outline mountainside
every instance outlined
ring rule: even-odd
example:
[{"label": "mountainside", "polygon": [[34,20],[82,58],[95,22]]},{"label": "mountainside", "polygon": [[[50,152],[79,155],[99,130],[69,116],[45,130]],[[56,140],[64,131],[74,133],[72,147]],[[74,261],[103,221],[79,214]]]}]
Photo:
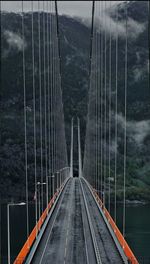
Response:
[{"label": "mountainside", "polygon": [[[127,148],[128,162],[127,174],[128,178],[128,191],[127,195],[129,199],[139,199],[150,200],[150,113],[150,95],[148,69],[148,12],[146,1],[140,2],[133,1],[128,3],[129,30],[128,41],[128,80],[127,103],[127,128],[128,144]],[[21,18],[20,14],[1,12],[1,88],[0,92],[1,100],[1,137],[0,160],[0,169],[1,173],[0,182],[0,192],[3,199],[10,198],[14,196],[18,199],[24,196],[24,180],[22,175],[24,175],[24,148],[23,101],[22,72],[22,45]],[[81,117],[81,128],[82,148],[84,147],[85,127],[87,110],[89,75],[90,28],[86,26],[86,22],[78,20],[74,18],[63,16],[59,16],[60,41],[61,51],[62,84],[64,108],[66,124],[66,135],[69,147],[70,139],[70,129],[71,117]],[[118,110],[119,130],[118,135],[120,142],[122,135],[122,128],[124,124],[123,112],[124,88],[124,59],[125,42],[121,32],[122,27],[120,26],[119,38],[118,61],[119,72],[118,91]],[[25,17],[25,35],[27,79],[27,99],[28,111],[32,113],[32,80],[31,49],[31,14],[27,13]],[[29,158],[31,162],[30,182],[32,182],[34,173],[32,118],[28,124],[29,134]],[[38,45],[37,13],[34,20],[35,28],[34,36],[35,42],[35,52]],[[119,22],[122,26],[124,15],[124,3],[119,5]],[[115,29],[112,33],[112,61],[115,61]],[[112,78],[112,99],[115,86],[115,78]],[[35,70],[38,63],[38,53],[35,53]],[[114,10],[111,10],[111,17],[115,20]],[[115,76],[115,67],[112,67],[112,76]],[[109,41],[109,38],[107,41],[107,50]]]}]

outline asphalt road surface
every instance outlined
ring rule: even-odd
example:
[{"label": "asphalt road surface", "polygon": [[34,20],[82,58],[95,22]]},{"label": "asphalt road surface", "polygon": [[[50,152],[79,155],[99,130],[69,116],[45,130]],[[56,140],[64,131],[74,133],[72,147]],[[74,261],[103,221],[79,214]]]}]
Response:
[{"label": "asphalt road surface", "polygon": [[31,264],[88,264],[103,263],[107,264],[110,263],[119,264],[123,263],[110,234],[106,227],[104,221],[100,215],[98,208],[89,190],[84,181],[78,179],[80,178],[71,178],[68,182],[51,217],[42,239],[38,247]]}]

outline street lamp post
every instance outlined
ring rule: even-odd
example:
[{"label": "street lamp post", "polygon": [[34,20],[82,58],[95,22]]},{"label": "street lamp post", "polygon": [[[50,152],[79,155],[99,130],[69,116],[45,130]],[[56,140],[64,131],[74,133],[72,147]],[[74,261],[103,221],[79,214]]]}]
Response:
[{"label": "street lamp post", "polygon": [[[38,194],[39,197],[38,197],[39,211],[39,220],[40,218],[41,212],[41,208],[40,204],[41,206],[40,198],[41,197],[40,186],[45,185],[46,185],[46,182],[40,183],[42,182],[37,182],[37,186],[39,186],[38,190],[39,192],[39,196]],[[43,219],[42,220],[43,222]]]},{"label": "street lamp post", "polygon": [[54,204],[54,181],[55,175],[54,174],[50,177],[52,177],[52,190],[53,202]]},{"label": "street lamp post", "polygon": [[59,178],[60,184],[59,184],[61,188],[61,175],[62,171],[60,169],[60,177]]},{"label": "street lamp post", "polygon": [[51,181],[49,179],[51,179],[51,176],[48,176],[48,181],[49,191],[48,190],[49,195],[49,199],[51,199],[51,193],[52,195],[51,190]]},{"label": "street lamp post", "polygon": [[7,229],[8,243],[8,264],[10,264],[10,215],[9,210],[10,206],[22,206],[27,204],[23,202],[19,203],[15,203],[17,204],[13,203],[7,204]]},{"label": "street lamp post", "polygon": [[[60,183],[62,186],[62,175],[63,177],[62,173],[63,171],[71,169],[69,167],[65,167],[61,169],[60,172]],[[68,173],[67,172],[67,174],[68,174]]]},{"label": "street lamp post", "polygon": [[[57,177],[56,181],[57,189],[58,191],[59,185],[60,187],[62,183],[62,179],[63,177],[62,173],[64,170],[68,170],[71,168],[67,167],[65,167],[56,172],[56,177]],[[54,183],[55,173],[53,173],[52,176],[48,176],[48,180],[49,178],[52,179],[51,185],[52,189],[52,196],[54,199]],[[67,174],[68,176],[68,171]],[[54,203],[54,200],[53,201]]]},{"label": "street lamp post", "polygon": [[59,175],[59,171],[56,172],[57,178],[57,192],[58,190],[58,181]]}]

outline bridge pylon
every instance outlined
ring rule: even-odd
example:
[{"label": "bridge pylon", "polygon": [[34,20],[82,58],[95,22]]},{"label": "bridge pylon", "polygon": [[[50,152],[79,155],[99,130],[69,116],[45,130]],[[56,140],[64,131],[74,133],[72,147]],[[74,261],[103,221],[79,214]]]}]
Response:
[{"label": "bridge pylon", "polygon": [[78,122],[78,155],[79,169],[79,177],[82,177],[82,162],[81,149],[81,145],[80,130],[80,120],[81,119],[77,118]]},{"label": "bridge pylon", "polygon": [[73,177],[73,142],[74,134],[73,130],[74,124],[74,120],[72,117],[71,126],[71,141],[70,156],[70,177]]}]

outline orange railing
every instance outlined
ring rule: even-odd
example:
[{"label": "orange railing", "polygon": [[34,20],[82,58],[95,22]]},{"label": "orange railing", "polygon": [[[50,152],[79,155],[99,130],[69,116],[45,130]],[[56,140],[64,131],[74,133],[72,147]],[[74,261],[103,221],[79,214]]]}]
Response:
[{"label": "orange railing", "polygon": [[127,258],[129,262],[129,263],[134,264],[139,264],[139,263],[134,255],[134,254],[127,243],[122,234],[118,228],[114,221],[110,215],[108,211],[105,207],[103,203],[95,190],[95,189],[92,188],[93,193],[104,214],[107,220],[115,235]]},{"label": "orange railing", "polygon": [[18,255],[13,264],[22,264],[26,258],[32,247],[35,240],[36,240],[37,232],[39,232],[47,216],[47,214],[50,210],[61,189],[62,189],[62,185],[54,195],[50,201],[47,207],[42,214],[37,224],[32,231],[24,245]]}]

